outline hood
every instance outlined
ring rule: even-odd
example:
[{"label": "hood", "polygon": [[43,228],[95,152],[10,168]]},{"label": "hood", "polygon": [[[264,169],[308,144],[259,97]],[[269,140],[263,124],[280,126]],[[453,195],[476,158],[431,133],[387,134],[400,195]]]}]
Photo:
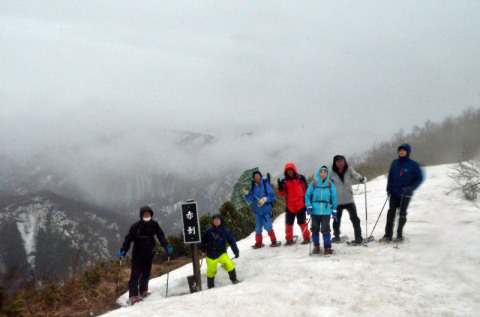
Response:
[{"label": "hood", "polygon": [[406,158],[409,158],[411,153],[411,148],[409,144],[407,143],[403,143],[405,144],[400,145],[397,150],[397,153],[400,149],[404,148],[407,152]]},{"label": "hood", "polygon": [[321,179],[319,174],[321,169],[324,167],[327,169],[327,179],[326,177],[325,182],[328,182],[330,179],[330,171],[326,165],[322,165],[317,171],[316,175],[316,179],[318,184],[322,184],[322,179]]},{"label": "hood", "polygon": [[348,164],[346,158],[342,155],[335,155],[333,159],[332,170],[336,173],[337,173],[338,175],[339,171],[335,163],[336,159],[341,158],[343,158],[345,162],[345,166],[344,170],[345,172],[348,168]]},{"label": "hood", "polygon": [[285,166],[284,170],[284,174],[285,178],[287,178],[288,180],[287,173],[287,169],[292,168],[294,172],[295,173],[294,178],[297,178],[298,177],[298,173],[296,167],[293,163],[287,163]]},{"label": "hood", "polygon": [[144,206],[140,208],[139,214],[141,221],[143,217],[143,213],[147,212],[147,211],[151,213],[152,219],[153,217],[153,210],[148,206]]},{"label": "hood", "polygon": [[213,225],[213,221],[215,218],[219,218],[221,222],[220,226],[218,227],[222,228],[224,224],[224,220],[221,214],[215,214],[213,215],[212,216],[212,226],[215,226]]}]

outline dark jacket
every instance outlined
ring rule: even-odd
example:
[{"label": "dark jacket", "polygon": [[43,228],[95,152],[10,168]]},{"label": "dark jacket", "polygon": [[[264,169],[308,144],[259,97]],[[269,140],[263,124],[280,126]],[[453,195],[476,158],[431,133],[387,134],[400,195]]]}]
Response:
[{"label": "dark jacket", "polygon": [[[137,259],[146,260],[154,257],[156,251],[155,249],[156,245],[155,234],[162,245],[165,249],[168,245],[168,244],[164,234],[157,221],[152,219],[149,221],[143,221],[142,216],[145,210],[140,209],[140,216],[141,220],[133,224],[125,238],[122,248],[127,254],[132,241],[134,243],[133,247],[132,256],[133,259]],[[149,212],[153,215],[153,212],[150,208]]]},{"label": "dark jacket", "polygon": [[387,194],[394,194],[398,196],[413,196],[413,191],[419,187],[423,180],[423,174],[418,163],[411,159],[410,158],[411,149],[410,145],[405,143],[401,145],[398,149],[403,148],[407,151],[407,156],[393,160],[388,175],[387,190]]},{"label": "dark jacket", "polygon": [[217,214],[212,217],[212,223],[214,218],[219,218],[222,222],[218,228],[213,226],[206,231],[202,238],[201,245],[201,250],[205,253],[208,258],[215,259],[219,257],[223,254],[227,252],[227,241],[235,255],[239,254],[239,250],[234,239],[231,234],[228,230],[224,228],[224,224],[223,217]]}]

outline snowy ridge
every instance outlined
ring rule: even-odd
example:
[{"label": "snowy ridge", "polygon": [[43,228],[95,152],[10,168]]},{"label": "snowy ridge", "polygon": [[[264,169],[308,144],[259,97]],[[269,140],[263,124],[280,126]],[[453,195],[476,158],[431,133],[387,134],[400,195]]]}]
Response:
[{"label": "snowy ridge", "polygon": [[[308,255],[309,245],[252,250],[250,246],[254,241],[254,234],[239,242],[240,258],[234,260],[238,277],[243,282],[235,286],[231,285],[226,272],[219,266],[216,278],[216,289],[206,290],[206,267],[205,260],[201,269],[203,292],[185,296],[177,296],[189,293],[186,277],[192,274],[191,263],[170,273],[169,286],[169,298],[165,298],[166,275],[150,281],[151,297],[131,307],[126,307],[110,312],[106,316],[315,316],[475,316],[480,310],[480,277],[479,272],[480,256],[480,214],[478,205],[464,200],[461,193],[446,194],[454,185],[446,175],[450,164],[426,168],[427,178],[412,200],[408,212],[408,221],[404,229],[404,241],[396,250],[393,244],[370,243],[368,247],[350,247],[344,244],[333,245],[336,255],[329,257]],[[386,199],[386,177],[380,177],[367,183],[368,203],[368,229],[370,233]],[[365,236],[365,210],[363,195],[357,195],[355,199],[362,224],[362,232]],[[374,234],[377,240],[383,235],[388,205],[383,212]],[[284,241],[284,217],[280,216],[273,224],[278,238]],[[342,233],[353,237],[353,228],[346,214],[342,222]],[[127,293],[119,298],[120,305],[125,305]],[[295,234],[301,234],[296,225]],[[264,232],[264,239],[269,240]]]}]

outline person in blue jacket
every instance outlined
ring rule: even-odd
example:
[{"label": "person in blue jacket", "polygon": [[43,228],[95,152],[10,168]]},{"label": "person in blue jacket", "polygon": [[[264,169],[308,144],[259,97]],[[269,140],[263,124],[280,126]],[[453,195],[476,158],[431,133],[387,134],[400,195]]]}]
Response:
[{"label": "person in blue jacket", "polygon": [[395,242],[399,242],[403,241],[403,227],[405,226],[407,219],[407,208],[415,190],[419,187],[423,180],[423,174],[418,163],[410,158],[411,148],[409,144],[405,143],[398,147],[398,154],[399,158],[392,161],[388,176],[387,189],[387,194],[390,198],[389,210],[388,211],[384,237],[379,241],[384,242],[389,242],[392,240],[394,223],[397,209],[400,210],[398,227]]},{"label": "person in blue jacket", "polygon": [[268,181],[268,179],[263,179],[262,175],[259,171],[255,171],[252,176],[253,178],[252,185],[249,191],[243,186],[245,197],[249,202],[253,202],[253,210],[255,214],[255,219],[256,223],[255,230],[256,234],[255,239],[255,244],[251,247],[256,248],[260,248],[264,246],[263,242],[262,229],[265,228],[271,240],[270,246],[273,248],[281,244],[277,241],[273,227],[272,220],[270,215],[272,210],[272,202],[276,200],[273,190]]},{"label": "person in blue jacket", "polygon": [[227,241],[235,255],[235,259],[239,257],[239,250],[234,239],[229,231],[223,227],[224,223],[223,218],[219,213],[212,216],[212,227],[206,231],[202,238],[201,245],[201,249],[203,253],[206,253],[207,273],[207,284],[209,289],[214,287],[214,281],[219,262],[228,273],[229,277],[233,284],[237,284],[238,282],[236,275],[234,264],[227,254]]},{"label": "person in blue jacket", "polygon": [[330,173],[327,166],[323,165],[318,169],[315,180],[309,184],[305,197],[305,203],[307,207],[307,215],[311,214],[312,224],[312,239],[314,246],[313,254],[317,254],[320,253],[320,245],[319,232],[321,232],[323,236],[324,248],[324,254],[332,254],[331,241],[330,218],[336,215],[337,204],[336,191],[334,184],[330,180]]}]

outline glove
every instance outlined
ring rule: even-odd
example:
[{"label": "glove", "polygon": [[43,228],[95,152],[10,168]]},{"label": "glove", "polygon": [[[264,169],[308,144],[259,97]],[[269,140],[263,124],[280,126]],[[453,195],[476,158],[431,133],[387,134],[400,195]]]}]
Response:
[{"label": "glove", "polygon": [[173,249],[169,244],[166,248],[167,254],[170,254],[168,255],[172,254],[173,250]]},{"label": "glove", "polygon": [[244,194],[247,195],[248,195],[249,192],[244,186],[243,189],[242,188]]},{"label": "glove", "polygon": [[361,185],[362,184],[365,184],[367,182],[367,178],[366,177],[362,177],[360,180]]},{"label": "glove", "polygon": [[278,186],[278,190],[280,191],[284,191],[284,182],[279,179],[277,179]]},{"label": "glove", "polygon": [[313,208],[310,206],[308,206],[306,210],[308,216],[310,216],[312,212]]},{"label": "glove", "polygon": [[239,253],[236,253],[235,256],[235,258],[239,258]]},{"label": "glove", "polygon": [[126,252],[122,249],[118,252],[118,258],[120,259],[125,256]]},{"label": "glove", "polygon": [[336,211],[332,211],[332,217],[336,220],[334,221],[338,222],[337,213]]},{"label": "glove", "polygon": [[258,205],[261,206],[262,206],[266,203],[267,199],[268,198],[264,197],[260,199]]}]

